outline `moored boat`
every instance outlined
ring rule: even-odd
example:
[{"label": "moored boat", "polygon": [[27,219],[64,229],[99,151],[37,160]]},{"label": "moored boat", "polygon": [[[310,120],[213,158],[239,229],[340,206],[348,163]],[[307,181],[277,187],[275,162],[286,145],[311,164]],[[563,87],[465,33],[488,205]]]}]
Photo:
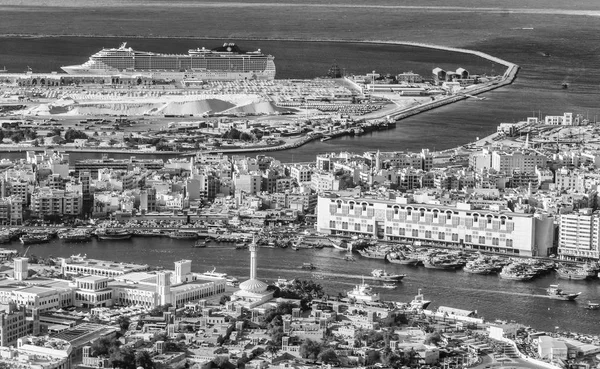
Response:
[{"label": "moored boat", "polygon": [[362,250],[358,250],[358,252],[362,257],[374,259],[378,259],[382,260],[386,258],[388,251],[378,250],[374,250],[364,249]]},{"label": "moored boat", "polygon": [[130,239],[132,236],[132,232],[126,229],[120,228],[103,228],[96,230],[96,236],[101,240],[119,240]]},{"label": "moored boat", "polygon": [[78,229],[69,230],[58,234],[58,237],[68,243],[84,242],[91,241],[92,236],[90,231],[86,229],[87,230]]},{"label": "moored boat", "polygon": [[422,294],[421,289],[418,289],[418,293],[414,298],[409,304],[410,308],[415,309],[426,309],[429,305],[432,302],[424,299],[424,295]]},{"label": "moored boat", "polygon": [[11,240],[11,235],[9,231],[8,230],[4,230],[0,232],[0,243],[9,243]]},{"label": "moored boat", "polygon": [[527,267],[521,264],[517,264],[513,263],[514,264],[509,264],[503,267],[499,275],[502,279],[522,281],[528,281],[534,278],[537,275],[528,270]]},{"label": "moored boat", "polygon": [[424,267],[432,269],[451,270],[455,270],[460,268],[463,264],[455,260],[446,258],[431,257],[423,261]]},{"label": "moored boat", "polygon": [[51,236],[48,234],[25,234],[20,237],[20,242],[24,245],[47,243],[51,240]]},{"label": "moored boat", "polygon": [[419,259],[415,257],[410,256],[403,253],[398,252],[394,252],[386,255],[386,260],[391,263],[395,264],[408,265],[415,265],[419,263]]},{"label": "moored boat", "polygon": [[138,230],[134,231],[134,235],[136,236],[143,237],[155,237],[162,236],[162,235],[161,231],[157,229],[152,229],[154,230]]},{"label": "moored boat", "polygon": [[473,274],[486,275],[491,274],[495,272],[495,266],[494,266],[490,264],[483,263],[476,260],[477,261],[472,261],[467,263],[464,267],[463,270],[468,273]]},{"label": "moored boat", "polygon": [[337,249],[346,251],[348,248],[348,246],[346,240],[341,238],[339,238],[331,237],[327,239],[331,244],[333,247]]},{"label": "moored boat", "polygon": [[198,232],[197,231],[187,230],[178,230],[174,231],[169,234],[169,238],[176,239],[178,239],[195,240],[199,238]]}]

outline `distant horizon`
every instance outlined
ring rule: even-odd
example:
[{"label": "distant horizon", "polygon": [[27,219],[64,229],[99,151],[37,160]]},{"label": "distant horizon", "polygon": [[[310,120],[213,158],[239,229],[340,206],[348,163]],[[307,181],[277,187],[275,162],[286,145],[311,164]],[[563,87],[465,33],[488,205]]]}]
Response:
[{"label": "distant horizon", "polygon": [[327,4],[317,0],[305,0],[301,2],[282,2],[275,0],[242,1],[238,0],[207,1],[201,0],[176,0],[172,1],[158,0],[108,0],[100,2],[93,0],[55,0],[51,2],[44,0],[3,0],[0,9],[17,7],[28,8],[96,8],[102,9],[111,8],[123,8],[135,6],[156,7],[182,7],[191,8],[214,7],[230,8],[255,7],[301,7],[310,6],[317,7],[393,9],[445,11],[494,12],[519,12],[545,14],[590,15],[589,12],[600,11],[600,3],[595,0],[580,0],[572,3],[555,0],[545,0],[542,5],[538,0],[505,0],[500,7],[497,0],[477,0],[477,6],[473,6],[473,2],[468,0],[404,0],[402,5],[398,5],[395,0],[374,0],[366,2],[362,1],[330,0]]}]

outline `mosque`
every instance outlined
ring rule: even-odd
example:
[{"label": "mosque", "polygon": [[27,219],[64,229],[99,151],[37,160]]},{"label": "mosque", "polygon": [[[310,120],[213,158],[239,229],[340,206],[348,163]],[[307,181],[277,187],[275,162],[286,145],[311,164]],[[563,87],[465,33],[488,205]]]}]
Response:
[{"label": "mosque", "polygon": [[233,302],[246,308],[250,309],[268,302],[273,299],[273,291],[267,291],[268,285],[264,282],[257,279],[257,253],[258,247],[254,238],[253,241],[249,246],[250,256],[250,278],[239,285],[240,290],[233,293],[232,300]]}]

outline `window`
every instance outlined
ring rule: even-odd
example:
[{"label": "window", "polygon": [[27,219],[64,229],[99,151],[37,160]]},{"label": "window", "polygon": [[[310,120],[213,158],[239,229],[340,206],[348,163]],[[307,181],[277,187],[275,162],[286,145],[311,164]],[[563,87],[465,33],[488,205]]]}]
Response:
[{"label": "window", "polygon": [[485,237],[483,236],[479,236],[479,243],[481,244],[485,244]]},{"label": "window", "polygon": [[506,218],[505,217],[501,217],[501,225],[505,225],[506,223]]},{"label": "window", "polygon": [[335,228],[336,226],[336,222],[332,220],[329,222],[329,227],[331,228]]},{"label": "window", "polygon": [[362,205],[362,210],[364,213],[367,209],[367,205],[368,204],[364,203]]},{"label": "window", "polygon": [[361,227],[360,223],[355,223],[354,227],[355,231],[361,231]]},{"label": "window", "polygon": [[405,234],[405,229],[403,228],[399,228],[399,235],[404,236]]},{"label": "window", "polygon": [[425,238],[432,238],[432,234],[431,231],[425,231]]},{"label": "window", "polygon": [[418,231],[417,229],[413,229],[412,231],[412,235],[413,237],[417,237],[419,236]]},{"label": "window", "polygon": [[392,227],[386,227],[386,233],[388,234],[392,234]]},{"label": "window", "polygon": [[497,246],[499,245],[499,239],[497,238],[492,238],[492,245]]},{"label": "window", "polygon": [[487,223],[489,224],[493,223],[492,222],[493,217],[490,215],[488,215],[487,218]]},{"label": "window", "polygon": [[465,235],[465,242],[470,242],[468,243],[472,242],[472,235]]},{"label": "window", "polygon": [[354,202],[350,202],[349,204],[349,208],[350,210],[354,210]]},{"label": "window", "polygon": [[407,215],[410,216],[412,215],[412,208],[408,208],[406,209],[407,211]]},{"label": "window", "polygon": [[433,213],[433,218],[436,219],[438,218],[438,213],[440,213],[436,210],[434,210]]},{"label": "window", "polygon": [[342,202],[341,201],[337,201],[337,208],[340,209],[342,205]]},{"label": "window", "polygon": [[397,215],[399,214],[399,208],[398,207],[394,207],[394,214]]},{"label": "window", "polygon": [[347,230],[348,228],[348,224],[347,222],[343,222],[342,225],[342,229]]},{"label": "window", "polygon": [[511,239],[506,239],[506,246],[509,247],[513,247],[513,240]]},{"label": "window", "polygon": [[458,241],[458,234],[454,233],[452,235],[452,241]]},{"label": "window", "polygon": [[373,225],[367,225],[367,232],[373,232]]},{"label": "window", "polygon": [[452,216],[452,212],[451,211],[447,211],[449,212],[446,212],[446,218],[447,220],[451,220]]},{"label": "window", "polygon": [[445,240],[445,233],[443,232],[439,232],[438,237],[440,240]]}]

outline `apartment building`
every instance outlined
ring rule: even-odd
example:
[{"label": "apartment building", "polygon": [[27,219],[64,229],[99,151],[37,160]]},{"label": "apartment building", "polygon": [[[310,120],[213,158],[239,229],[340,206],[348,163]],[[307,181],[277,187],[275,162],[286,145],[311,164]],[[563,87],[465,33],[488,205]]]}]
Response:
[{"label": "apartment building", "polygon": [[317,208],[317,228],[320,233],[354,236],[375,237],[379,239],[394,241],[404,241],[463,248],[525,256],[546,256],[551,252],[554,238],[553,217],[543,214],[527,214],[477,209],[471,204],[458,204],[454,206],[409,203],[404,197],[393,200],[385,200],[366,198],[340,197],[328,194],[319,197]]}]

